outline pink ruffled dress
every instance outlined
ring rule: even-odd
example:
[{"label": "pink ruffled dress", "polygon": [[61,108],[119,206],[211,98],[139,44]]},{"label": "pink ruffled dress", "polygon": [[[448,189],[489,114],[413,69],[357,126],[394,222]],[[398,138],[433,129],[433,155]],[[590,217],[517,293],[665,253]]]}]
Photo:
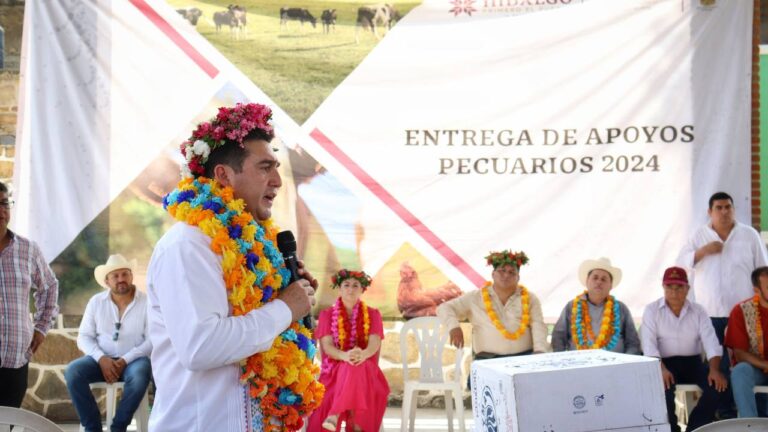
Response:
[{"label": "pink ruffled dress", "polygon": [[[322,353],[323,370],[319,379],[327,388],[321,405],[309,418],[307,432],[323,432],[322,423],[330,415],[339,415],[349,410],[354,411],[354,424],[365,432],[378,432],[386,409],[390,388],[378,365],[379,355],[378,350],[376,354],[357,366],[344,362],[334,360]],[[332,336],[331,325],[333,307],[320,312],[317,327],[314,334],[317,341],[326,336]],[[368,306],[370,323],[369,336],[375,334],[384,337],[382,320],[380,311]],[[346,431],[353,432],[353,427],[347,422]]]}]

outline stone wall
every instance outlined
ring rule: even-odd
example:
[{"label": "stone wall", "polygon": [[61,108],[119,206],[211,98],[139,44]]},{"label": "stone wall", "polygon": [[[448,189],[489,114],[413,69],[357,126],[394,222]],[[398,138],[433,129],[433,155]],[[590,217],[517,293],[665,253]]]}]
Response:
[{"label": "stone wall", "polygon": [[9,183],[13,175],[13,161],[15,154],[15,143],[17,112],[18,103],[17,99],[19,83],[19,74],[15,72],[9,72],[0,72],[0,181]]},{"label": "stone wall", "polygon": [[[50,330],[42,346],[32,359],[29,371],[29,386],[22,407],[40,414],[56,422],[63,423],[77,422],[78,418],[66,388],[64,373],[67,364],[83,355],[77,348],[76,341],[80,317],[67,316],[58,319],[56,328]],[[385,338],[382,345],[380,359],[380,366],[389,384],[391,390],[389,401],[390,406],[400,406],[403,398],[403,371],[400,350],[400,332],[403,322],[385,322]],[[409,366],[409,375],[411,379],[419,379],[419,351],[412,333],[408,339],[408,347],[406,356]],[[419,407],[444,407],[443,394],[424,392],[418,398]],[[447,377],[452,378],[456,372],[454,365],[456,350],[451,347],[447,347],[443,357],[443,368]],[[469,353],[465,353],[463,364],[462,379],[466,381],[470,360]],[[468,324],[463,324],[466,345],[471,347],[471,329]],[[97,399],[104,413],[104,391],[97,391]],[[466,407],[470,407],[470,394],[465,390],[464,398]],[[150,400],[152,400],[152,388],[150,388]]]}]

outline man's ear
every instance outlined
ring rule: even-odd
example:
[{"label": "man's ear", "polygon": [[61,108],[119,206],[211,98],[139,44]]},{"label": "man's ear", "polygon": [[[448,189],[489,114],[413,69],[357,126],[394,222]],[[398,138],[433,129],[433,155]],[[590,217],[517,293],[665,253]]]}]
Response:
[{"label": "man's ear", "polygon": [[215,181],[223,187],[232,186],[232,177],[234,172],[230,166],[223,164],[219,164],[214,167],[213,172],[213,177]]}]

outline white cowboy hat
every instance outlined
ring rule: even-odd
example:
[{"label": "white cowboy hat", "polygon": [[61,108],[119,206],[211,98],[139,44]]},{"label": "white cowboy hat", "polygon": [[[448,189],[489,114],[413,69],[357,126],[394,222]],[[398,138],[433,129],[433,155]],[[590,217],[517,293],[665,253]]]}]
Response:
[{"label": "white cowboy hat", "polygon": [[600,269],[608,272],[612,277],[612,287],[616,287],[619,283],[621,281],[622,273],[620,269],[612,266],[610,260],[607,258],[603,257],[596,260],[592,259],[585,260],[579,267],[579,281],[586,286],[587,279],[589,272],[595,269]]},{"label": "white cowboy hat", "polygon": [[100,285],[105,288],[109,288],[105,281],[107,275],[111,272],[120,269],[128,269],[134,272],[137,265],[137,260],[135,259],[128,261],[121,254],[110,255],[106,263],[107,264],[97,266],[94,270],[94,276],[97,282]]}]

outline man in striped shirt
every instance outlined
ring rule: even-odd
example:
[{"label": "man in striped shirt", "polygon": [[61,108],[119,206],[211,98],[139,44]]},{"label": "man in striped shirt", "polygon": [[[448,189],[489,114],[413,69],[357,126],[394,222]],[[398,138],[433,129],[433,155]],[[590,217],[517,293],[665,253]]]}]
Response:
[{"label": "man in striped shirt", "polygon": [[[10,220],[10,210],[13,203],[10,199],[7,186],[0,181],[0,384],[0,406],[20,407],[27,389],[28,364],[31,356],[35,353],[42,343],[53,319],[57,315],[58,281],[35,243],[11,231],[8,227]],[[35,310],[34,320],[30,320],[29,296],[34,289]]]}]

